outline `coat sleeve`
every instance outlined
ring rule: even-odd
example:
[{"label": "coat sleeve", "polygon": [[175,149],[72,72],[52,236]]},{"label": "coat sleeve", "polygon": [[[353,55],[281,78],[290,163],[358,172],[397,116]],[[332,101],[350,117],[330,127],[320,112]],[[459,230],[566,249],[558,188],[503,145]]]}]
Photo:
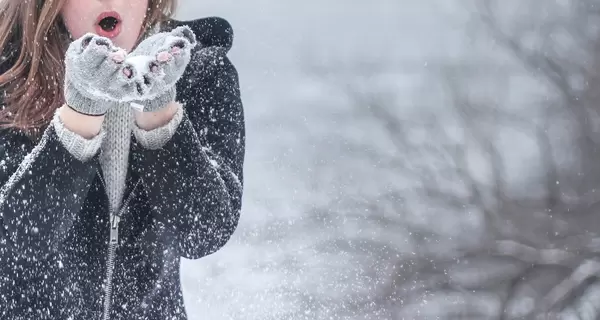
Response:
[{"label": "coat sleeve", "polygon": [[169,246],[177,250],[180,256],[190,259],[197,259],[215,252],[225,245],[236,229],[240,216],[243,188],[243,167],[245,148],[245,135],[243,107],[241,102],[238,76],[236,69],[227,57],[225,48],[214,47],[204,49],[196,53],[192,60],[195,64],[188,67],[189,73],[179,82],[177,91],[184,108],[183,118],[171,138],[160,148],[155,150],[139,147],[134,154],[135,166],[143,181],[152,213]]},{"label": "coat sleeve", "polygon": [[54,127],[50,125],[36,144],[22,133],[15,130],[7,129],[0,131],[0,256],[5,257],[11,256],[17,259],[42,259],[49,254],[62,250],[62,245],[77,215],[81,210],[96,172],[98,158],[94,157],[83,161],[72,155],[60,140]]}]

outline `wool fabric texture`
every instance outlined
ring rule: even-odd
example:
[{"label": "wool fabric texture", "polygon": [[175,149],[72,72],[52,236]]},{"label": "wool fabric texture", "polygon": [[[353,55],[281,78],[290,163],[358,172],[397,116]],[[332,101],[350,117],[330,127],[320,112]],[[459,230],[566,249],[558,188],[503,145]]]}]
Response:
[{"label": "wool fabric texture", "polygon": [[66,128],[57,113],[54,117],[53,123],[60,141],[71,154],[81,161],[85,161],[100,151],[99,159],[110,205],[110,212],[114,214],[118,210],[123,199],[125,184],[129,162],[129,153],[132,135],[133,134],[141,145],[149,149],[160,149],[173,136],[183,117],[183,108],[178,103],[178,110],[172,120],[162,127],[147,131],[136,126],[134,120],[133,111],[128,104],[120,104],[119,106],[109,109],[105,117],[101,131],[97,136],[91,139],[86,139]]}]

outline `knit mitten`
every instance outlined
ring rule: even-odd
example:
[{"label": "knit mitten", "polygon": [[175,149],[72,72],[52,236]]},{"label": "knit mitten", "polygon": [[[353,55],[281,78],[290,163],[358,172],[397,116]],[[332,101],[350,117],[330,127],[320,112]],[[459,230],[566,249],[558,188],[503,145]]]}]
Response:
[{"label": "knit mitten", "polygon": [[176,92],[175,86],[177,82],[183,74],[190,61],[191,55],[191,51],[197,44],[196,37],[190,28],[186,26],[182,26],[176,28],[169,32],[164,32],[158,33],[149,37],[140,43],[137,47],[126,59],[126,63],[135,66],[135,73],[134,77],[138,85],[138,90],[143,98],[133,101],[138,105],[143,106],[143,111],[150,112],[158,110],[175,100]]},{"label": "knit mitten", "polygon": [[137,93],[135,83],[131,76],[132,65],[123,64],[127,53],[122,49],[115,47],[109,39],[88,33],[70,44],[65,56],[65,77],[64,94],[67,105],[76,111],[88,115],[104,115],[108,109],[116,105],[119,101],[130,100]]}]

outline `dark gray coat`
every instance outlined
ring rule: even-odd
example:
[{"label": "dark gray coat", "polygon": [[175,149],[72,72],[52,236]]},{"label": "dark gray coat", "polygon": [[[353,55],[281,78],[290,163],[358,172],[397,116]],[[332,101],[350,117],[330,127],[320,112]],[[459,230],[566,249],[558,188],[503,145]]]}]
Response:
[{"label": "dark gray coat", "polygon": [[[126,191],[119,231],[120,242],[116,251],[110,320],[187,320],[180,284],[180,257],[198,259],[219,250],[230,238],[238,223],[241,208],[245,143],[244,117],[236,69],[225,55],[231,46],[232,34],[230,25],[223,19],[207,18],[186,22],[171,21],[169,28],[183,24],[189,25],[196,33],[199,45],[186,72],[177,85],[178,101],[184,104],[185,116],[173,137],[162,149],[155,151],[143,149],[133,138]],[[103,185],[97,156],[86,163],[76,160],[62,145],[50,126],[41,142],[33,142],[22,133],[12,130],[0,131],[0,271],[0,319],[55,320],[103,319],[103,304],[110,225],[107,198]]]}]

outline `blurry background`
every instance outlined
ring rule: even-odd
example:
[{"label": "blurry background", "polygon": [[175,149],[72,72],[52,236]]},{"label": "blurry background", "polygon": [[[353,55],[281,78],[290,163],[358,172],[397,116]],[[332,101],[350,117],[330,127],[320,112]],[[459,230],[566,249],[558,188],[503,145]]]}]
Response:
[{"label": "blurry background", "polygon": [[219,15],[231,22],[236,36],[230,56],[239,71],[246,115],[247,139],[244,206],[240,225],[233,239],[218,253],[197,261],[184,261],[182,280],[190,319],[291,319],[379,320],[396,319],[524,319],[554,315],[569,319],[596,319],[600,306],[599,217],[600,185],[598,108],[600,71],[600,0],[368,0],[284,0],[181,0],[180,20]]}]

